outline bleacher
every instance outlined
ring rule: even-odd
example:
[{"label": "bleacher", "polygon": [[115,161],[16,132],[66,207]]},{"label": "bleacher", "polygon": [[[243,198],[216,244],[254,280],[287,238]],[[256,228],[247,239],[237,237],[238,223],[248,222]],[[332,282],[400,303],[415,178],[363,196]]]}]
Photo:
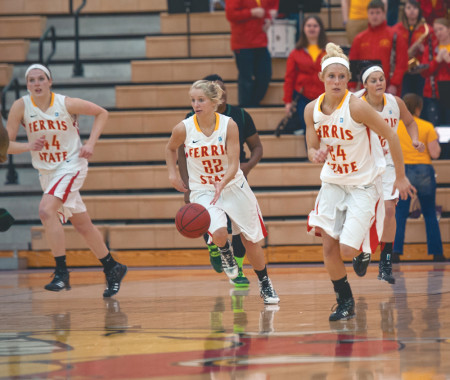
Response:
[{"label": "bleacher", "polygon": [[[86,78],[73,78],[68,74],[69,60],[65,45],[49,65],[55,77],[55,91],[94,101],[110,110],[110,119],[102,137],[97,145],[82,194],[90,214],[112,252],[125,263],[136,266],[153,265],[205,265],[209,263],[202,239],[186,239],[175,230],[174,215],[183,204],[183,195],[171,188],[164,163],[164,148],[171,130],[189,110],[188,90],[193,81],[212,73],[219,73],[226,81],[229,104],[237,104],[237,71],[229,44],[229,26],[223,11],[191,14],[191,57],[188,58],[185,15],[167,13],[166,0],[114,1],[88,0],[81,14],[105,20],[105,29],[84,35],[83,43],[109,43],[102,58],[99,51],[85,56]],[[265,253],[269,263],[321,261],[321,240],[306,233],[306,218],[314,203],[320,184],[320,166],[307,162],[303,136],[286,135],[276,138],[273,131],[284,115],[283,98],[283,82],[286,58],[273,58],[273,80],[261,108],[247,109],[254,119],[264,147],[263,160],[250,172],[249,181],[259,201],[269,232],[265,242]],[[45,27],[53,22],[63,24],[70,20],[68,0],[4,0],[0,9],[0,87],[6,85],[15,73],[23,85],[24,68],[36,60],[36,43]],[[0,185],[0,193],[5,206],[16,217],[17,225],[1,236],[6,238],[0,242],[0,258],[16,254],[27,259],[29,267],[53,266],[53,262],[37,212],[40,196],[37,174],[31,167],[29,154],[14,157],[19,177],[19,185]],[[147,15],[158,16],[160,32],[143,33],[139,31],[124,37],[142,44],[143,50],[140,56],[120,56],[120,46],[114,52],[108,47],[121,39],[111,31],[116,25],[112,21],[119,15],[128,17],[131,29],[133,18]],[[440,223],[443,241],[450,244],[450,197],[450,160],[435,161],[438,184],[437,203],[443,206],[443,216]],[[427,260],[425,226],[422,219],[408,221],[405,260]],[[79,236],[69,224],[65,229],[69,265],[99,265]],[[321,12],[331,41],[341,44],[346,43],[337,0],[332,0],[330,14],[325,6]],[[84,117],[81,132],[83,138],[88,137],[90,120]],[[0,178],[5,178],[8,167],[4,164],[0,169]],[[64,35],[59,42],[66,43],[70,37]],[[33,28],[23,27],[23,22],[32,24]],[[74,9],[80,5],[81,0],[75,0]]]}]

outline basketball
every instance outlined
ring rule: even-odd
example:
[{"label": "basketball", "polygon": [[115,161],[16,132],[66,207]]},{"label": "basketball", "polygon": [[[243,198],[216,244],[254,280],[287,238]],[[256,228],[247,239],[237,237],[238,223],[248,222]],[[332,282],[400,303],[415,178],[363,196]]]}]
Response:
[{"label": "basketball", "polygon": [[175,223],[178,230],[182,235],[188,238],[197,238],[203,236],[207,232],[210,225],[210,217],[209,213],[206,208],[201,205],[197,203],[190,203],[180,208],[176,215]]}]

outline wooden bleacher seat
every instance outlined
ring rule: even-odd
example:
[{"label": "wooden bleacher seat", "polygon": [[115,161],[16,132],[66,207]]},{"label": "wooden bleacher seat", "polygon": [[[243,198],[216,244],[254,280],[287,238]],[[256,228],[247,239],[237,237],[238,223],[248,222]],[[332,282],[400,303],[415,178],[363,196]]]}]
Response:
[{"label": "wooden bleacher seat", "polygon": [[[180,109],[182,110],[142,111],[127,111],[111,112],[105,129],[102,134],[112,135],[116,134],[120,135],[141,134],[168,134],[172,132],[173,127],[181,121],[189,111],[189,109]],[[258,131],[273,131],[285,114],[284,108],[278,107],[266,107],[262,108],[251,108],[245,109],[249,112],[253,119]]]},{"label": "wooden bleacher seat", "polygon": [[[208,73],[220,73],[220,76],[226,81],[235,81],[238,76],[235,60],[232,58],[219,58],[215,59],[192,59],[170,60],[158,60],[136,61],[131,61],[132,75],[132,81],[137,83],[154,82],[193,82],[204,77]],[[284,80],[286,68],[286,59],[280,58],[272,58],[272,80]]]},{"label": "wooden bleacher seat", "polygon": [[[174,85],[146,85],[124,86],[116,86],[116,106],[119,108],[151,108],[184,107],[189,106],[189,91],[191,84],[184,85],[182,84],[176,84]],[[283,83],[272,82],[269,86],[268,90],[261,104],[266,106],[269,105],[282,105],[283,91]],[[237,104],[237,83],[229,83],[227,86],[227,96],[229,104]]]},{"label": "wooden bleacher seat", "polygon": [[0,37],[5,39],[20,38],[40,38],[44,31],[46,24],[46,17],[34,16],[19,16],[13,17],[0,17]]},{"label": "wooden bleacher seat", "polygon": [[12,77],[13,71],[13,65],[7,64],[0,64],[0,87],[3,87],[7,85],[10,81]]},{"label": "wooden bleacher seat", "polygon": [[[93,155],[89,162],[132,162],[165,161],[165,148],[169,138],[153,138],[104,139],[98,141]],[[263,146],[265,158],[291,158],[306,157],[305,145],[303,136],[292,136],[285,135],[278,137],[271,135],[264,135],[260,137]]]},{"label": "wooden bleacher seat", "polygon": [[[140,166],[125,166],[91,167],[82,190],[101,190],[106,189],[110,190],[143,189],[171,189],[172,187],[167,178],[167,168],[163,165],[153,165],[151,166],[144,165]],[[250,185],[254,188],[306,186],[315,186],[319,187],[321,183],[319,178],[322,165],[305,162],[284,162],[282,163],[259,163],[250,173],[248,179]],[[437,184],[446,184],[450,183],[450,160],[440,160],[432,162],[437,174]]]},{"label": "wooden bleacher seat", "polygon": [[[194,13],[190,15],[191,33],[230,33],[230,25],[223,10],[210,13]],[[187,19],[185,14],[170,14],[165,12],[160,14],[161,32],[163,34],[179,34],[186,33],[187,29]],[[322,19],[326,29],[332,29],[342,28],[343,26],[341,9],[336,7],[331,9],[331,19],[329,19],[328,8],[322,7],[321,11],[319,15]],[[309,13],[305,13],[305,17],[309,15]]]},{"label": "wooden bleacher seat", "polygon": [[[94,0],[89,0],[83,9],[82,13],[128,13],[151,12],[156,12],[167,11],[167,0],[128,0],[124,1]],[[1,0],[0,15],[24,15],[39,14],[44,15],[69,14],[69,1],[59,0]],[[73,8],[76,9],[81,5],[82,0],[75,0],[73,3]]]},{"label": "wooden bleacher seat", "polygon": [[[184,58],[188,56],[188,40],[187,36],[181,35],[173,36],[150,36],[146,37],[146,58],[160,58],[164,59],[171,58]],[[190,40],[191,42],[191,57],[233,57],[230,45],[230,34],[204,35],[192,35]],[[329,31],[327,34],[329,40],[339,45],[348,45],[347,38],[344,31]]]},{"label": "wooden bleacher seat", "polygon": [[[191,239],[186,238],[179,234],[175,227],[174,223],[161,224],[97,225],[111,250],[143,250],[168,249],[204,248],[203,238]],[[265,221],[268,232],[266,244],[270,246],[309,245],[321,244],[322,239],[306,233],[306,218],[297,220],[277,221]],[[409,244],[426,242],[425,222],[421,219],[408,219],[405,237],[405,242]],[[72,226],[65,227],[66,245],[67,249],[88,249],[83,240]],[[45,237],[43,226],[36,226],[31,228],[32,236],[32,250],[49,250]],[[441,234],[443,243],[450,243],[450,219],[446,218],[440,221]]]},{"label": "wooden bleacher seat", "polygon": [[29,47],[30,42],[26,40],[12,39],[7,40],[0,40],[0,62],[21,62],[25,61],[28,53]]}]

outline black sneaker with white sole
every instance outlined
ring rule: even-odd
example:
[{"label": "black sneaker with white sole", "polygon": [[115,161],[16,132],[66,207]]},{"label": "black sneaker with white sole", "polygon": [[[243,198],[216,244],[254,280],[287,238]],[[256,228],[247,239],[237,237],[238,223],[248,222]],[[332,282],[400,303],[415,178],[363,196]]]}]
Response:
[{"label": "black sneaker with white sole", "polygon": [[365,276],[366,272],[371,260],[371,253],[362,252],[361,254],[353,258],[353,262],[352,260],[354,270],[357,275],[361,277]]},{"label": "black sneaker with white sole", "polygon": [[63,289],[70,290],[71,288],[69,281],[69,271],[65,270],[56,269],[54,273],[53,274],[53,279],[49,284],[45,285],[45,289],[51,291],[53,291],[57,292],[63,290]]},{"label": "black sneaker with white sole", "polygon": [[391,260],[380,260],[379,265],[379,273],[377,278],[382,281],[388,282],[390,284],[395,284],[395,279],[392,274],[392,264]]},{"label": "black sneaker with white sole", "polygon": [[329,316],[329,321],[334,321],[347,320],[353,318],[355,315],[355,303],[353,298],[350,298],[346,299],[337,299],[337,306],[333,313]]},{"label": "black sneaker with white sole", "polygon": [[225,251],[221,251],[221,256],[222,268],[226,275],[232,280],[239,276],[239,268],[231,248]]},{"label": "black sneaker with white sole", "polygon": [[119,263],[116,263],[113,268],[109,271],[105,273],[106,280],[107,284],[107,287],[104,292],[103,295],[104,298],[111,297],[116,294],[117,294],[120,288],[120,284],[127,272],[127,266]]}]

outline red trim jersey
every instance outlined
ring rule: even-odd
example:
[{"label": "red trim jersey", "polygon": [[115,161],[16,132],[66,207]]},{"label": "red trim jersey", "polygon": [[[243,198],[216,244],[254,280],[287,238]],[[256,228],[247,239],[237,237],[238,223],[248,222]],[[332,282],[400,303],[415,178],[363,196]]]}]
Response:
[{"label": "red trim jersey", "polygon": [[[184,147],[186,158],[189,177],[189,186],[190,190],[208,190],[215,191],[214,182],[219,182],[224,176],[228,168],[228,159],[226,147],[227,129],[230,117],[216,113],[216,123],[215,128],[211,136],[206,136],[199,127],[196,114],[183,121],[186,131],[186,138],[184,143]],[[242,170],[239,168],[235,176],[226,186],[226,188],[239,181],[245,179]]]},{"label": "red trim jersey", "polygon": [[52,93],[50,106],[45,112],[36,106],[31,96],[27,95],[22,98],[24,102],[25,108],[22,123],[26,130],[29,143],[32,142],[43,136],[47,139],[42,151],[32,151],[31,154],[33,167],[39,170],[55,170],[62,166],[69,164],[71,166],[81,164],[86,165],[88,160],[78,157],[80,149],[82,145],[80,138],[78,124],[76,115],[70,115],[65,106],[65,96],[58,94]]},{"label": "red trim jersey", "polygon": [[[376,111],[396,133],[398,128],[400,117],[400,110],[396,98],[392,94],[385,93],[383,96],[383,102],[384,106],[382,111]],[[380,142],[383,149],[385,159],[387,165],[394,165],[392,157],[390,151],[388,142],[383,137],[379,136]],[[363,95],[362,99],[367,102],[365,95]]]},{"label": "red trim jersey", "polygon": [[320,95],[315,104],[313,115],[314,127],[320,140],[321,146],[328,146],[329,152],[321,173],[321,181],[341,185],[365,185],[374,183],[376,177],[384,171],[386,165],[383,157],[380,143],[376,134],[363,124],[357,122],[352,119],[349,107],[349,102],[352,94],[347,91],[338,108],[330,115],[326,115],[320,110],[325,94]]}]

